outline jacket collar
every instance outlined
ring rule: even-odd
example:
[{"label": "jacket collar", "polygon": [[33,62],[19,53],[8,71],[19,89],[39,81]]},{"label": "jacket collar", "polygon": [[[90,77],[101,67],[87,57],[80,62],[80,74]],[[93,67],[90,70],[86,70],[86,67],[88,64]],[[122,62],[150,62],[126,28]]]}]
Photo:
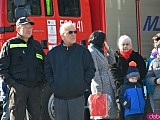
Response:
[{"label": "jacket collar", "polygon": [[71,46],[66,46],[63,41],[62,39],[61,44],[62,49],[66,50],[70,50],[69,51],[73,49],[74,49],[77,44],[78,43],[75,43]]},{"label": "jacket collar", "polygon": [[104,62],[108,64],[108,62],[106,59],[106,56],[99,51],[98,49],[93,46],[93,44],[90,45],[91,49],[94,49],[92,50],[96,51],[97,54],[103,59],[105,59],[103,60],[107,62]]}]

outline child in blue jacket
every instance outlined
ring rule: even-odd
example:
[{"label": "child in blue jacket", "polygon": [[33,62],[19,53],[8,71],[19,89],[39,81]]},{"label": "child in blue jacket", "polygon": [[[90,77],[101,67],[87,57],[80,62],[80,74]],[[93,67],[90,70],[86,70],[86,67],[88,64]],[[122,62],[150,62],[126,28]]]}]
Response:
[{"label": "child in blue jacket", "polygon": [[122,85],[120,89],[119,96],[120,103],[125,109],[125,120],[143,120],[143,116],[145,105],[145,101],[143,92],[142,87],[137,81],[140,77],[140,75],[138,69],[136,68],[137,64],[133,61],[132,60],[129,64],[129,67],[126,75],[124,79],[124,85]]}]

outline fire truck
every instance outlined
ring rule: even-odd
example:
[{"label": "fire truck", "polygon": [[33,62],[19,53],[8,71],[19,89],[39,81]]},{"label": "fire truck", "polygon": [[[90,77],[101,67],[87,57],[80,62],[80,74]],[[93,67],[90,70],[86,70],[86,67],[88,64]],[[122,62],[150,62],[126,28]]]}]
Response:
[{"label": "fire truck", "polygon": [[[59,33],[59,28],[63,23],[68,22],[72,22],[75,26],[78,33],[77,36],[77,42],[81,44],[82,43],[88,45],[87,40],[92,31],[98,29],[96,30],[101,30],[105,32],[106,25],[105,14],[104,0],[50,0],[0,0],[0,49],[6,40],[15,36],[16,36],[16,28],[15,23],[18,18],[22,16],[27,16],[30,20],[34,22],[35,24],[33,27],[33,34],[34,38],[40,42],[46,54],[50,50],[55,46],[61,42],[61,39]],[[47,84],[47,86],[43,89],[42,94],[42,120],[54,120],[54,96]],[[91,13],[96,15],[92,17]],[[92,8],[91,10],[90,5],[93,5]],[[99,7],[96,6],[98,5]]]},{"label": "fire truck", "polygon": [[[75,25],[77,32],[77,42],[81,44],[88,45],[88,39],[91,33],[95,30],[100,30],[105,32],[107,36],[107,40],[110,47],[115,51],[117,50],[117,40],[121,35],[125,34],[131,37],[133,45],[133,49],[141,54],[144,58],[148,58],[153,47],[153,41],[150,39],[158,32],[160,32],[159,12],[160,10],[160,0],[0,0],[0,49],[6,40],[16,36],[16,29],[15,22],[19,17],[26,16],[36,24],[33,27],[33,34],[34,38],[40,42],[46,54],[50,50],[61,42],[61,39],[59,33],[59,28],[63,23],[67,22],[71,22]],[[47,86],[42,90],[42,120],[54,120],[54,96],[47,84]]]}]

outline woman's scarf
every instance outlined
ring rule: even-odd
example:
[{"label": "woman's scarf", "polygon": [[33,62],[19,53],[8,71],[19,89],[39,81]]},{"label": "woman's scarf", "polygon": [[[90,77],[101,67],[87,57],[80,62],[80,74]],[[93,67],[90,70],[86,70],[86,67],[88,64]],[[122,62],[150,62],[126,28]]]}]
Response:
[{"label": "woman's scarf", "polygon": [[120,54],[126,59],[128,59],[130,56],[132,52],[132,49],[131,49],[127,52],[122,52],[120,49]]},{"label": "woman's scarf", "polygon": [[104,50],[101,48],[93,44],[93,48],[94,47],[98,50],[104,55]]}]

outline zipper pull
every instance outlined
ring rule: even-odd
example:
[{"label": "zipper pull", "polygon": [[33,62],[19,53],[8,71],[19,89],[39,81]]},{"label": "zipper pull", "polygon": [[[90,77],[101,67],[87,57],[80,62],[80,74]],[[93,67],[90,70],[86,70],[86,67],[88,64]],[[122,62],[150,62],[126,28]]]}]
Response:
[{"label": "zipper pull", "polygon": [[22,50],[22,53],[25,54],[25,52],[26,51]]}]

